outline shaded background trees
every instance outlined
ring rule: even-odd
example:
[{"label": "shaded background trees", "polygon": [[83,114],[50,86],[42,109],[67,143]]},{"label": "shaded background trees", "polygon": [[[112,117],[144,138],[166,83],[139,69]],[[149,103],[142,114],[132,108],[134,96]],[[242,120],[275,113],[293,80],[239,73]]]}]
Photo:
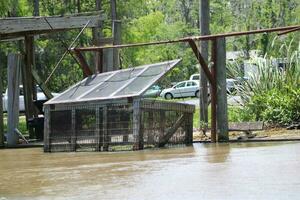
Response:
[{"label": "shaded background trees", "polygon": [[[142,1],[138,0],[129,0],[125,1],[115,0],[62,0],[0,0],[0,17],[19,16],[29,16],[38,15],[42,16],[57,15],[64,15],[73,13],[94,11],[101,8],[108,17],[104,24],[101,34],[104,37],[110,37],[112,33],[111,26],[111,19],[122,19],[122,43],[129,43],[171,39],[193,35],[199,35],[199,0],[171,0],[167,1],[149,0]],[[210,29],[212,34],[233,31],[242,31],[252,29],[291,25],[299,23],[300,13],[298,0],[249,0],[245,1],[231,0],[210,0],[210,12],[211,18]],[[121,50],[122,67],[127,67],[181,57],[183,58],[182,66],[174,70],[164,84],[185,79],[197,72],[196,61],[188,46],[181,44],[179,45],[165,45],[157,47],[151,47],[128,49]],[[65,49],[57,38],[61,38],[68,43],[74,38],[78,31],[69,31],[67,32],[41,36],[36,41],[36,67],[42,78],[46,78]],[[263,35],[232,38],[227,41],[227,50],[241,50],[247,53],[251,49],[258,49],[270,56],[278,56],[280,44],[270,47],[275,36],[273,33]],[[61,91],[82,78],[81,70],[70,56],[67,56],[49,83],[49,87],[54,91]],[[0,42],[0,59],[2,68],[6,69],[6,54],[11,51],[23,51],[19,42]],[[91,45],[93,41],[92,30],[86,30],[84,35],[80,39],[80,45]],[[299,42],[299,34],[294,33],[284,37],[287,42],[293,39]],[[116,5],[117,16],[112,15],[110,5]],[[6,74],[4,69],[2,76]]]}]

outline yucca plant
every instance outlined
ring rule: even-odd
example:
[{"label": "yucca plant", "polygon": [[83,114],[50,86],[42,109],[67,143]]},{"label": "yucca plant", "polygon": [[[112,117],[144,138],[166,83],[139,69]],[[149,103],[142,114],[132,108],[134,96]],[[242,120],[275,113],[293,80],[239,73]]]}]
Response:
[{"label": "yucca plant", "polygon": [[281,53],[281,58],[284,58],[285,64],[284,68],[280,68],[272,62],[272,58],[268,59],[266,54],[264,58],[256,58],[251,61],[257,66],[257,73],[251,75],[248,80],[244,81],[239,85],[237,87],[237,94],[242,97],[243,105],[242,111],[247,111],[250,116],[254,116],[256,120],[263,120],[273,125],[288,125],[295,121],[300,121],[300,42],[298,45],[298,49],[294,51],[291,51],[291,44],[283,44],[279,50]]}]

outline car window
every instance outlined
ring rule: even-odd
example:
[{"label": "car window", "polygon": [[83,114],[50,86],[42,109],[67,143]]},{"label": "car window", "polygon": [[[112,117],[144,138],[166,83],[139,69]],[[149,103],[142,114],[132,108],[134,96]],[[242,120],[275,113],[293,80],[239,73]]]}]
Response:
[{"label": "car window", "polygon": [[20,87],[19,90],[19,95],[22,96],[24,95],[24,92],[23,87]]},{"label": "car window", "polygon": [[185,84],[185,82],[181,83],[180,83],[175,86],[175,88],[180,88],[185,87],[186,82]]},{"label": "car window", "polygon": [[43,90],[39,87],[36,88],[37,92],[37,93],[41,93],[42,91]]},{"label": "car window", "polygon": [[196,83],[194,82],[187,82],[187,87],[196,86]]},{"label": "car window", "polygon": [[192,80],[199,80],[199,75],[194,75],[192,78]]}]

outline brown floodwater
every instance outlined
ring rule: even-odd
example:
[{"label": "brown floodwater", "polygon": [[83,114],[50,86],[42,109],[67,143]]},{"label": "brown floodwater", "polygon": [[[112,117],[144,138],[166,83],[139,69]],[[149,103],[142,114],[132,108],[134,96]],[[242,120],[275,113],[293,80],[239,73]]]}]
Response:
[{"label": "brown floodwater", "polygon": [[194,144],[193,146],[155,150],[147,150],[135,152],[123,152],[105,153],[101,152],[79,153],[43,153],[41,148],[25,149],[10,149],[0,150],[0,200],[9,199],[128,199],[140,200],[149,199],[169,199],[173,200],[206,199],[300,199],[300,143],[294,142],[280,143],[202,144]]}]

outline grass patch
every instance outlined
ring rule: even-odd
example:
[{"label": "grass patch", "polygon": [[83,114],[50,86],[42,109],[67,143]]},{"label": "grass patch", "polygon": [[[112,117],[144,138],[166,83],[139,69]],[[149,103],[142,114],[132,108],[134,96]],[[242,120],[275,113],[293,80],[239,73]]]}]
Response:
[{"label": "grass patch", "polygon": [[[19,118],[19,123],[18,128],[20,132],[24,135],[29,135],[29,133],[27,129],[26,120],[26,119],[25,115],[20,115]],[[7,133],[7,114],[4,114],[3,118],[4,120],[3,119],[4,127],[4,133]]]},{"label": "grass patch", "polygon": [[[255,120],[254,116],[250,115],[245,109],[239,106],[228,106],[228,121],[231,122],[238,122],[251,121],[255,121]],[[193,127],[198,129],[199,127],[200,129],[200,111],[199,107],[196,107],[193,120]],[[211,106],[209,106],[208,109],[208,127],[210,127],[211,119]]]}]

